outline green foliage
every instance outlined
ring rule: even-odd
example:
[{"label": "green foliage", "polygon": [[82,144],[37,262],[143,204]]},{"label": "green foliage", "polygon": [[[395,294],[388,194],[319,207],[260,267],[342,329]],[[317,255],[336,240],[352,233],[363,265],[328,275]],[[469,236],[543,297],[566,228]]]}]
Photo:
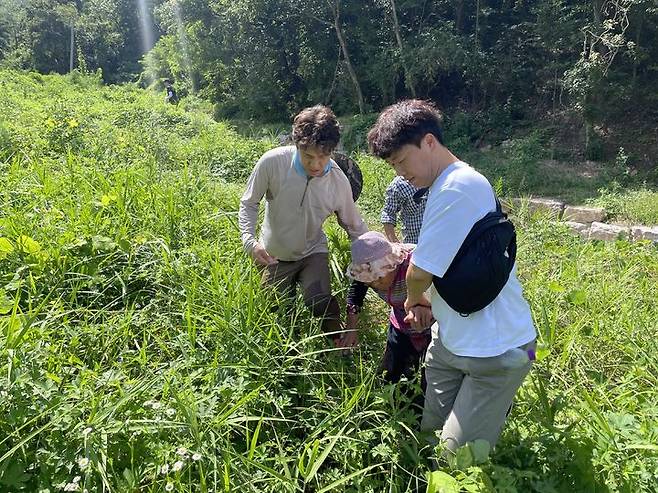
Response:
[{"label": "green foliage", "polygon": [[[658,475],[656,394],[657,382],[655,322],[658,263],[655,246],[644,243],[585,243],[557,224],[519,214],[514,218],[519,232],[519,271],[540,335],[540,358],[518,396],[507,426],[489,461],[485,443],[468,444],[448,463],[433,464],[434,453],[417,432],[418,418],[411,407],[404,384],[382,385],[377,370],[387,317],[379,304],[369,302],[359,349],[346,358],[328,348],[317,322],[301,307],[272,311],[280,301],[259,287],[259,273],[240,249],[236,213],[243,184],[224,181],[222,174],[244,176],[271,141],[248,140],[204,113],[188,112],[136,87],[98,87],[94,78],[49,76],[2,71],[0,174],[0,490],[322,492],[490,491],[507,492],[586,491],[653,492]],[[377,224],[383,191],[394,174],[388,164],[363,154],[356,155],[367,185],[358,203],[372,224]],[[332,224],[328,229],[334,274],[343,273],[348,257],[348,239]],[[510,159],[524,159],[538,151],[532,138],[511,151]],[[336,278],[336,291],[345,289],[345,280]]]},{"label": "green foliage", "polygon": [[534,132],[526,137],[512,140],[507,150],[507,171],[505,174],[506,179],[505,184],[509,187],[508,191],[515,191],[524,187],[526,181],[533,183],[541,179],[537,174],[538,161],[545,157],[545,148],[541,134],[538,132]]},{"label": "green foliage", "polygon": [[644,187],[636,189],[624,189],[617,183],[613,183],[610,187],[600,189],[600,196],[589,202],[597,206],[602,207],[610,214],[613,220],[648,225],[658,225],[658,193],[654,190]]},{"label": "green foliage", "polygon": [[630,180],[631,170],[629,166],[629,157],[622,146],[618,151],[617,155],[614,161],[611,172],[611,179],[617,181],[623,184],[627,184]]},{"label": "green foliage", "polygon": [[74,51],[77,68],[94,71],[101,69],[107,83],[131,79],[139,70],[140,46],[139,19],[135,12],[135,3],[130,0],[119,0],[111,2],[103,0],[87,0],[83,2],[72,2],[68,0],[31,0],[27,1],[5,0],[0,5],[0,60],[8,67],[37,70],[43,73],[55,72],[64,73],[69,71],[70,39],[70,29],[74,30]]},{"label": "green foliage", "polygon": [[483,119],[483,115],[479,113],[474,114],[463,112],[456,112],[444,121],[444,140],[446,145],[456,153],[462,153],[472,149],[474,143],[482,138],[486,131],[487,125]]},{"label": "green foliage", "polygon": [[[521,4],[406,0],[400,1],[201,0],[155,0],[142,13],[133,0],[27,0],[4,0],[0,7],[0,64],[8,67],[39,70],[43,73],[68,71],[71,27],[75,34],[76,67],[84,72],[101,69],[105,83],[133,80],[157,89],[163,77],[175,78],[180,96],[198,95],[213,105],[216,119],[234,118],[286,123],[300,108],[319,103],[329,104],[339,114],[369,113],[408,96],[434,100],[455,125],[448,138],[458,152],[469,151],[474,145],[495,144],[526,132],[524,126],[532,122],[556,129],[552,147],[565,147],[567,154],[599,161],[611,159],[619,146],[625,146],[631,160],[650,166],[658,144],[655,137],[658,43],[658,12],[651,0],[596,1],[530,0]],[[349,151],[363,147],[361,131],[346,134]]]},{"label": "green foliage", "polygon": [[[655,247],[621,242],[606,244],[582,243],[572,235],[568,237],[551,222],[516,224],[526,231],[519,254],[529,268],[522,275],[525,291],[531,303],[542,341],[550,351],[535,371],[527,388],[529,401],[517,406],[516,435],[521,444],[516,453],[518,469],[514,474],[520,492],[525,484],[534,484],[536,488],[577,491],[594,491],[607,485],[610,491],[650,491],[656,467],[655,456],[649,454],[640,462],[612,459],[601,462],[599,458],[612,448],[616,451],[626,450],[630,455],[651,437],[644,432],[653,420],[652,404],[639,395],[631,397],[625,393],[629,381],[644,364],[647,349],[638,350],[638,345],[647,344],[653,349],[654,343],[640,335],[642,343],[635,338],[653,324],[651,320],[653,307],[645,307],[649,293],[646,282],[654,283],[656,260]],[[623,445],[613,436],[612,416],[621,409],[633,409],[634,417],[645,416],[647,420]],[[546,464],[547,470],[563,467],[563,478],[527,475],[522,479],[522,468],[529,474],[538,462]],[[557,384],[556,377],[566,374],[573,385]],[[511,457],[502,446],[497,449],[497,455]],[[541,249],[534,244],[532,238],[542,238]],[[644,387],[644,377],[639,377],[638,384]],[[588,398],[595,391],[596,398]]]},{"label": "green foliage", "polygon": [[367,193],[362,193],[358,200],[358,204],[361,211],[373,218],[378,223],[382,205],[382,197],[384,197],[386,188],[395,176],[393,168],[385,161],[365,153],[360,153],[356,155],[356,161],[362,171],[364,184],[364,189],[367,189]]},{"label": "green foliage", "polygon": [[363,151],[367,151],[368,146],[367,141],[367,133],[374,124],[378,115],[374,113],[365,115],[356,115],[349,118],[341,118],[341,143],[348,152]]},{"label": "green foliage", "polygon": [[[225,123],[215,123],[207,115],[184,112],[186,105],[176,108],[159,101],[155,105],[151,96],[135,88],[104,88],[99,99],[97,94],[99,74],[87,75],[75,72],[64,78],[48,79],[49,97],[44,96],[41,88],[43,80],[29,74],[6,71],[7,81],[5,94],[1,96],[7,101],[1,113],[3,124],[2,152],[7,154],[34,153],[57,157],[67,152],[75,152],[79,159],[97,161],[106,169],[151,160],[169,169],[176,169],[185,163],[209,165],[212,171],[222,177],[243,178],[248,175],[259,156],[272,145],[272,141],[243,139]],[[15,92],[23,95],[21,100],[10,96]]]},{"label": "green foliage", "polygon": [[585,155],[586,159],[590,160],[599,161],[603,160],[605,157],[604,142],[602,138],[592,131],[590,135],[585,144]]}]

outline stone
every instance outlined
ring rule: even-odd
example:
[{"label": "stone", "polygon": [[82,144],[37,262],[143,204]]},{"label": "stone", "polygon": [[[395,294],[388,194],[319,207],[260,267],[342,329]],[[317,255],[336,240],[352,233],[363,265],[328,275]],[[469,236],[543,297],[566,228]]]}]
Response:
[{"label": "stone", "polygon": [[528,209],[531,213],[537,213],[546,214],[553,218],[559,219],[561,216],[565,206],[566,205],[562,202],[550,199],[532,198],[527,201]]},{"label": "stone", "polygon": [[606,215],[604,208],[594,207],[566,206],[564,210],[563,217],[566,220],[583,223],[604,222]]},{"label": "stone", "polygon": [[650,240],[654,242],[658,242],[658,226],[651,227],[645,226],[632,226],[631,229],[632,235],[634,240]]},{"label": "stone", "polygon": [[615,240],[621,237],[630,238],[630,230],[628,227],[597,222],[592,222],[589,232],[589,239],[595,239],[609,241]]},{"label": "stone", "polygon": [[588,224],[572,221],[565,221],[565,223],[573,232],[586,239],[588,238],[590,225]]}]

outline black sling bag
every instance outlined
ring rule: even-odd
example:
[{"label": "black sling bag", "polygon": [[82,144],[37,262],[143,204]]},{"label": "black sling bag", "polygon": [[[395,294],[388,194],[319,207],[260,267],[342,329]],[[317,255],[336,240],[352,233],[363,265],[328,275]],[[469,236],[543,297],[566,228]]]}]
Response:
[{"label": "black sling bag", "polygon": [[515,262],[517,248],[515,227],[502,210],[500,203],[496,197],[496,211],[489,213],[474,224],[443,277],[433,276],[433,283],[438,293],[452,309],[465,316],[478,311],[490,304],[498,295],[506,284]]}]

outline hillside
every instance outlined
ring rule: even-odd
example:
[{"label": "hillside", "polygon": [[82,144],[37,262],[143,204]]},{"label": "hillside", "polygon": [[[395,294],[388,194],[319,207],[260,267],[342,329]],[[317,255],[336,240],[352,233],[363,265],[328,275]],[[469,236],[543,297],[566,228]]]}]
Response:
[{"label": "hillside", "polygon": [[[377,371],[386,325],[385,309],[374,299],[368,300],[361,347],[347,358],[329,349],[315,322],[303,308],[285,316],[271,312],[275,300],[259,287],[259,274],[240,248],[235,214],[246,176],[261,153],[274,145],[273,140],[244,138],[227,123],[216,123],[200,102],[166,106],[160,97],[133,86],[102,86],[94,76],[52,76],[0,70],[0,491],[137,491],[334,492],[425,491],[435,452],[423,446],[416,417],[399,387],[383,385]],[[547,218],[522,214],[513,217],[519,232],[518,270],[539,332],[540,358],[521,390],[505,432],[490,460],[474,465],[467,449],[454,464],[440,463],[442,491],[519,492],[654,492],[658,484],[658,347],[657,326],[658,250],[650,242],[584,242]],[[367,184],[358,204],[374,227],[392,169],[362,153],[356,155]],[[342,277],[350,251],[344,234],[332,223],[328,228],[335,287],[343,299],[346,282]],[[503,187],[519,178],[503,168],[482,168]],[[513,146],[519,157],[517,172],[531,153]]]}]

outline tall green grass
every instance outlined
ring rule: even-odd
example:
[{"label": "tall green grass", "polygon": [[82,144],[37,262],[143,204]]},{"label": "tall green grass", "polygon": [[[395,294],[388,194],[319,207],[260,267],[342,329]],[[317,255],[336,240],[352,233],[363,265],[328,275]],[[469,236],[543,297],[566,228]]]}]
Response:
[{"label": "tall green grass", "polygon": [[639,187],[628,189],[623,188],[617,183],[613,183],[612,186],[606,187],[600,190],[600,196],[592,200],[592,204],[605,208],[614,220],[634,224],[640,224],[652,226],[658,225],[658,191],[652,189],[645,185]]},{"label": "tall green grass", "polygon": [[[236,212],[244,178],[258,157],[273,142],[247,139],[201,113],[165,106],[158,97],[131,87],[100,87],[93,78],[48,76],[3,71],[0,98],[0,353],[0,491],[77,491],[390,492],[425,491],[433,455],[417,432],[418,421],[400,387],[382,384],[377,370],[386,327],[385,308],[369,300],[360,349],[348,358],[329,348],[317,324],[302,307],[272,311],[280,301],[259,287],[259,273],[239,247]],[[479,462],[464,454],[452,464],[439,463],[444,476],[433,476],[432,488],[442,483],[445,491],[655,491],[658,480],[656,325],[658,254],[648,243],[584,243],[554,223],[519,215],[519,271],[541,336],[541,359],[523,387],[502,438],[490,461]],[[392,176],[389,166],[359,154],[367,185],[359,204],[373,225],[377,222],[382,193]],[[333,223],[329,229],[335,287],[341,293],[349,243]]]}]

